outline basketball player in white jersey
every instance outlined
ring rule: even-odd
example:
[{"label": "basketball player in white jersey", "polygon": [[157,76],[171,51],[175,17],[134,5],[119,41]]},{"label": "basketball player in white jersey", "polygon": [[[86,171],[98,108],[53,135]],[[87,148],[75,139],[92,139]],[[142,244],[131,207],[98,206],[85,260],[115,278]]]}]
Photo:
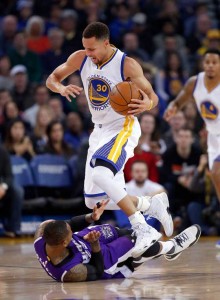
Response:
[{"label": "basketball player in white jersey", "polygon": [[209,167],[211,171],[212,178],[219,201],[220,201],[220,51],[209,49],[204,55],[203,65],[204,71],[195,76],[191,77],[186,83],[183,89],[169,105],[164,115],[164,119],[168,120],[189,101],[195,100],[198,110],[205,122],[208,133],[208,151]]},{"label": "basketball player in white jersey", "polygon": [[[46,83],[48,88],[54,92],[59,93],[70,101],[71,96],[75,97],[81,92],[81,88],[75,85],[64,86],[61,82],[68,76],[78,70],[80,73],[91,114],[94,125],[94,129],[90,137],[86,167],[86,171],[84,188],[86,205],[92,209],[97,201],[107,198],[111,199],[106,208],[107,209],[121,209],[125,212],[129,219],[136,236],[136,242],[133,253],[134,258],[140,255],[161,237],[160,233],[146,223],[144,218],[140,211],[156,217],[162,224],[168,236],[172,235],[173,229],[173,222],[168,210],[169,204],[166,194],[163,193],[153,197],[137,197],[131,196],[126,193],[123,172],[123,167],[129,157],[133,156],[133,150],[137,145],[140,134],[140,127],[136,115],[146,110],[150,110],[158,104],[158,98],[150,84],[144,76],[141,66],[134,60],[128,57],[122,52],[109,43],[109,28],[104,24],[99,22],[95,22],[88,25],[84,30],[82,40],[84,50],[80,50],[73,53],[64,64],[55,69],[53,73],[49,76]],[[108,96],[111,89],[118,83],[127,79],[135,83],[143,96],[143,100],[133,99],[129,116],[125,117],[116,113],[110,106]]]}]

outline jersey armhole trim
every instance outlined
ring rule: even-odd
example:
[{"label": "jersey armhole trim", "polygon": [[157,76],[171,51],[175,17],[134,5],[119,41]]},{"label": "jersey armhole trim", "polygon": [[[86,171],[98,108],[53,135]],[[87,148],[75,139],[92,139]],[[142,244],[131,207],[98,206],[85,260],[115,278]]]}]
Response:
[{"label": "jersey armhole trim", "polygon": [[198,81],[199,73],[196,78],[196,79],[193,90],[192,95],[194,98],[194,94]]},{"label": "jersey armhole trim", "polygon": [[85,56],[80,67],[79,72],[81,73],[82,70],[85,63],[87,59],[87,58],[86,54]]},{"label": "jersey armhole trim", "polygon": [[124,74],[124,63],[126,55],[125,53],[124,53],[121,60],[121,69],[120,67],[121,73],[122,81],[125,81]]},{"label": "jersey armhole trim", "polygon": [[37,243],[41,238],[42,240],[42,236],[38,237],[34,242],[34,244]]}]

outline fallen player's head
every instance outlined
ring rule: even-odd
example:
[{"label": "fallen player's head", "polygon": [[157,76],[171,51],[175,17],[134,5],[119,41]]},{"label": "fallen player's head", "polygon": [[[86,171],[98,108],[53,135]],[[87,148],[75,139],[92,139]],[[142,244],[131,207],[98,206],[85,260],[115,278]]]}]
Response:
[{"label": "fallen player's head", "polygon": [[72,236],[72,232],[70,227],[68,223],[64,221],[60,220],[53,220],[46,225],[44,229],[43,237],[45,240],[46,244],[47,244],[50,246],[57,246],[61,245],[66,247],[69,243],[71,240]]}]

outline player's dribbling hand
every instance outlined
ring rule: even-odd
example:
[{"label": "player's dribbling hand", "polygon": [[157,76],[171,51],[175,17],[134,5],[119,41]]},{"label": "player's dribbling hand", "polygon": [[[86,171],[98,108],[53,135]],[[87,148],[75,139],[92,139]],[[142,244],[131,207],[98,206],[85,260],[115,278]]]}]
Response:
[{"label": "player's dribbling hand", "polygon": [[83,89],[83,88],[77,86],[72,84],[69,85],[65,86],[63,86],[60,90],[60,94],[68,99],[69,102],[71,102],[71,98],[69,97],[71,97],[75,98],[77,94],[78,96],[80,93]]},{"label": "player's dribbling hand", "polygon": [[132,109],[128,111],[128,114],[133,115],[137,115],[147,110],[145,109],[149,107],[152,105],[152,100],[150,100],[148,96],[145,92],[140,89],[139,90],[143,98],[141,99],[131,99],[132,104],[128,104],[128,108],[129,107]]},{"label": "player's dribbling hand", "polygon": [[84,239],[85,240],[90,243],[94,243],[94,242],[98,241],[101,235],[102,234],[98,231],[93,230],[93,231],[90,232],[83,237]]},{"label": "player's dribbling hand", "polygon": [[177,113],[178,109],[176,105],[172,103],[171,102],[165,111],[163,117],[166,121],[168,121]]},{"label": "player's dribbling hand", "polygon": [[98,221],[103,213],[107,204],[108,204],[110,200],[102,200],[102,201],[97,203],[93,209],[92,215],[92,219],[95,221]]}]

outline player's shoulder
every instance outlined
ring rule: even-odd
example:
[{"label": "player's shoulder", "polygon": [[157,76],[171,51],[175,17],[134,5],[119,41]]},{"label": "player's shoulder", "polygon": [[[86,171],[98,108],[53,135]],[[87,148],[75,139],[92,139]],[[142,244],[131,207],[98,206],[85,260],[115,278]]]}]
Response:
[{"label": "player's shoulder", "polygon": [[73,61],[77,61],[81,66],[81,64],[85,58],[86,56],[86,51],[84,50],[79,50],[77,51],[76,51],[69,56],[68,60],[69,62]]},{"label": "player's shoulder", "polygon": [[185,87],[186,90],[191,93],[193,92],[197,81],[198,75],[194,75],[196,76],[191,76],[187,81]]}]

